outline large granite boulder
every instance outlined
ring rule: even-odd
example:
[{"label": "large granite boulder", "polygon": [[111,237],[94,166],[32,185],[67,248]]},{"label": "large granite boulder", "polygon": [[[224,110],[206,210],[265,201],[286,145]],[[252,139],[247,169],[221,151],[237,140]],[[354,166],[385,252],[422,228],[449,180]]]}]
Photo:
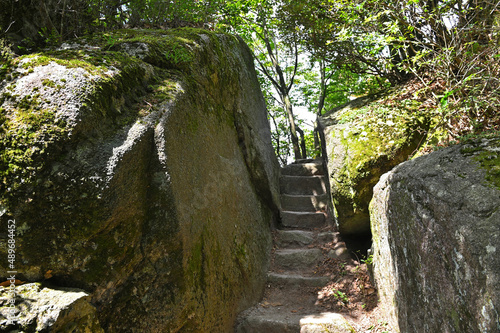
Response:
[{"label": "large granite boulder", "polygon": [[[122,30],[101,39],[89,39],[63,45],[61,49],[17,58],[1,72],[0,97],[0,216],[2,225],[15,220],[15,269],[19,280],[31,282],[47,279],[54,285],[81,288],[89,292],[91,304],[97,308],[100,324],[105,332],[230,332],[236,313],[256,302],[262,294],[271,241],[270,228],[279,214],[278,164],[272,148],[264,101],[257,80],[250,51],[240,38],[193,29],[165,31]],[[0,258],[7,258],[8,234],[1,234]],[[5,259],[0,264],[2,274],[10,270]]]},{"label": "large granite boulder", "polygon": [[373,188],[383,174],[398,164],[406,160],[421,144],[425,135],[429,120],[418,110],[419,102],[406,103],[386,102],[393,97],[381,96],[359,98],[343,106],[337,108],[320,117],[318,122],[323,136],[323,154],[326,158],[332,199],[338,228],[343,235],[367,234],[370,232],[369,205],[373,192]]},{"label": "large granite boulder", "polygon": [[462,145],[453,146],[401,164],[383,176],[375,188],[370,208],[373,237],[374,263],[374,274],[382,302],[388,305],[394,327],[402,332],[500,332],[500,326],[500,208],[500,138],[490,138]]}]

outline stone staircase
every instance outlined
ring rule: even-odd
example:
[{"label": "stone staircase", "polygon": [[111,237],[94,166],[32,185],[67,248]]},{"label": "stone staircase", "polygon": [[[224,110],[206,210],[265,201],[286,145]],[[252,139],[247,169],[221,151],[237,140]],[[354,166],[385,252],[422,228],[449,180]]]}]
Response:
[{"label": "stone staircase", "polygon": [[327,258],[337,258],[348,259],[349,255],[344,243],[340,241],[338,233],[334,231],[327,213],[327,202],[328,198],[323,167],[320,160],[304,160],[284,167],[281,171],[280,186],[282,206],[282,229],[275,232],[275,241],[268,281],[263,300],[254,307],[245,311],[238,317],[235,327],[235,333],[306,333],[333,332],[338,333],[353,332],[343,315],[335,313],[323,312],[317,301],[317,291],[329,283],[330,277],[315,274],[316,268]]}]

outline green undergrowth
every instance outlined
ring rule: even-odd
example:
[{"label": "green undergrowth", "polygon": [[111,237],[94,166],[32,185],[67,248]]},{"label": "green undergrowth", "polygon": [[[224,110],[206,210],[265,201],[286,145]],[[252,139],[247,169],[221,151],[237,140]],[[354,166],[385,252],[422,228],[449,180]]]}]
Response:
[{"label": "green undergrowth", "polygon": [[465,143],[463,144],[483,139],[494,139],[500,137],[500,131],[493,130],[491,131],[486,131],[475,134],[476,133],[471,133],[460,137],[455,141],[452,142],[452,144]]},{"label": "green undergrowth", "polygon": [[13,67],[12,60],[10,59],[8,59],[0,63],[0,82],[5,82],[7,79],[7,75],[9,75],[12,71]]}]

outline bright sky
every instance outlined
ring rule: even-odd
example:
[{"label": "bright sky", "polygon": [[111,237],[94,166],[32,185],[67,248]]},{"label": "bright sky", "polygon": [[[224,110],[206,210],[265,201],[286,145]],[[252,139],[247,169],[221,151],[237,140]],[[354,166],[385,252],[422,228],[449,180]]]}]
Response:
[{"label": "bright sky", "polygon": [[293,109],[294,114],[296,118],[301,119],[305,121],[307,125],[307,129],[311,130],[314,129],[314,123],[316,120],[316,116],[314,113],[310,112],[304,107],[298,106],[294,106]]}]

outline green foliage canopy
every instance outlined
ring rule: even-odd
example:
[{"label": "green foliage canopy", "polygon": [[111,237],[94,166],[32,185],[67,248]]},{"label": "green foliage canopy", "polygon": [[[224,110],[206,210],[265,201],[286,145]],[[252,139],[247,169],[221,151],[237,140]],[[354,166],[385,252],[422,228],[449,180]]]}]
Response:
[{"label": "green foliage canopy", "polygon": [[[283,149],[286,141],[292,143],[296,159],[306,154],[299,149],[298,136],[292,106],[302,105],[317,114],[346,102],[353,97],[372,93],[413,76],[417,77],[426,85],[430,85],[427,73],[442,83],[442,91],[434,91],[432,106],[441,110],[443,123],[450,128],[459,112],[468,119],[462,127],[465,131],[489,127],[487,119],[494,119],[498,103],[498,57],[500,9],[498,1],[484,0],[413,0],[401,1],[379,0],[123,0],[48,0],[26,1],[0,0],[0,60],[6,60],[13,55],[8,46],[18,55],[89,33],[104,33],[108,30],[125,27],[150,28],[165,28],[187,26],[237,33],[250,45],[254,52],[257,65],[267,83],[262,85],[268,100],[268,107],[278,124],[277,128],[284,127],[278,122],[287,122],[291,133],[277,139]],[[277,117],[277,111],[287,115]],[[0,65],[0,73],[5,65]]]}]

